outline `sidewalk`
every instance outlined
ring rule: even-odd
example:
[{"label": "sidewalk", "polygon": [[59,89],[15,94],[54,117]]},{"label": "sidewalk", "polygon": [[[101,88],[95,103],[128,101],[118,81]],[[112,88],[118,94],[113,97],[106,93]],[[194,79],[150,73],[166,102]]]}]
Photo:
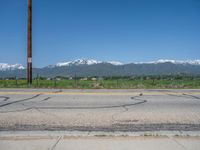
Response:
[{"label": "sidewalk", "polygon": [[33,134],[28,133],[22,135],[16,134],[16,136],[10,135],[0,136],[0,149],[3,150],[134,150],[132,149],[141,150],[200,150],[200,136],[194,136],[170,135],[172,136],[166,135],[141,135],[129,136],[115,135],[117,136],[112,135],[108,136],[103,134],[83,136],[79,136],[78,134],[74,135],[67,135],[55,134],[49,133],[49,135]]}]

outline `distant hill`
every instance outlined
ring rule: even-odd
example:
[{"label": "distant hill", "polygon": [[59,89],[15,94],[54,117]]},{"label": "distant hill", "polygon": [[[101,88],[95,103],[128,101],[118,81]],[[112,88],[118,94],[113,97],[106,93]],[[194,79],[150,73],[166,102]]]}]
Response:
[{"label": "distant hill", "polygon": [[[156,61],[154,62],[134,63],[124,64],[120,62],[113,61],[107,62],[99,61],[88,59],[80,59],[72,61],[59,63],[55,65],[50,65],[46,67],[42,68],[34,68],[33,71],[33,76],[36,77],[38,73],[40,76],[47,77],[63,76],[68,77],[79,76],[83,77],[94,76],[127,76],[150,75],[162,75],[183,74],[196,75],[200,75],[200,60],[188,61],[163,60]],[[22,78],[22,77],[26,77],[26,69],[21,65],[17,65],[20,66],[15,68],[9,69],[0,69],[0,77],[3,78],[10,77],[14,77],[16,76]]]}]

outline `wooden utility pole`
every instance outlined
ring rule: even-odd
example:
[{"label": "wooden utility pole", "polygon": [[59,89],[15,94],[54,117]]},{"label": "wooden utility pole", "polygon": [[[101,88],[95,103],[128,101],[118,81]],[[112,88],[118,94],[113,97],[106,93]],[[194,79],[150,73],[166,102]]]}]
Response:
[{"label": "wooden utility pole", "polygon": [[32,83],[32,0],[28,0],[28,16],[27,25],[28,23],[27,30],[27,82],[30,86]]}]

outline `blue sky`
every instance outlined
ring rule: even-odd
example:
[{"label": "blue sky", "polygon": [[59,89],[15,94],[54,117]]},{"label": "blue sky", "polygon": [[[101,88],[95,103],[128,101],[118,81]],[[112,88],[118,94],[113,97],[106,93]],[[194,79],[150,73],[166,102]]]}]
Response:
[{"label": "blue sky", "polygon": [[[176,59],[180,60],[195,59],[200,59],[200,0],[33,0],[33,66],[40,67],[66,60],[71,60],[79,58],[91,58],[99,60],[115,60],[124,62],[145,61],[149,61],[161,59]],[[19,63],[26,64],[26,15],[27,7],[26,0],[0,0],[0,62],[13,63]]]}]

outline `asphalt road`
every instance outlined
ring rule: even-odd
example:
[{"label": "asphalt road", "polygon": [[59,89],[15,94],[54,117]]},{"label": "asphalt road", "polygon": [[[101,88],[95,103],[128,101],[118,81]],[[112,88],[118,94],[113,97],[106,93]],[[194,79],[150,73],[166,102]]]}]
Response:
[{"label": "asphalt road", "polygon": [[63,131],[61,130],[70,131],[100,131],[111,132],[115,131],[124,132],[155,131],[200,131],[200,90],[67,90],[23,89],[0,89],[0,131]]}]

